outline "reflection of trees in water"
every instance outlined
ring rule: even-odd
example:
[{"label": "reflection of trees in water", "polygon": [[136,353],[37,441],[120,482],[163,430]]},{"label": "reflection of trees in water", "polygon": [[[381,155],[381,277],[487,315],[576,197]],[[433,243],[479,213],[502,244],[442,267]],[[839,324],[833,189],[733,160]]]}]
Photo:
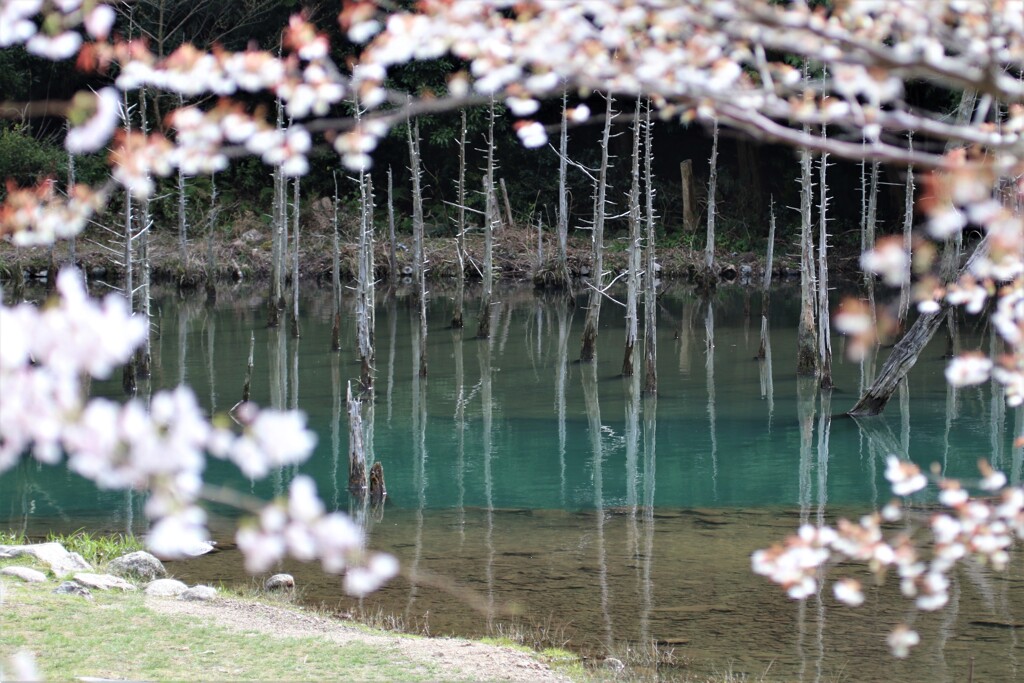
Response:
[{"label": "reflection of trees in water", "polygon": [[560,476],[560,503],[563,508],[566,502],[566,444],[567,440],[566,421],[566,386],[568,370],[568,336],[573,316],[567,314],[564,303],[558,307],[558,343],[557,350],[555,388],[558,425],[558,445]]},{"label": "reflection of trees in water", "polygon": [[[465,541],[465,434],[466,428],[465,409],[466,405],[465,386],[463,327],[455,327],[452,331],[452,341],[454,352],[454,367],[456,394],[456,400],[454,420],[457,437],[457,457],[455,470],[457,491],[456,508],[460,551]],[[459,317],[461,321],[461,307],[464,302],[460,301]]]},{"label": "reflection of trees in water", "polygon": [[647,643],[651,641],[650,624],[650,616],[654,601],[654,586],[651,576],[654,552],[654,533],[655,529],[654,508],[656,473],[656,446],[657,394],[650,394],[644,397],[643,410],[643,496],[641,570],[641,608],[639,614],[639,636],[641,642]]},{"label": "reflection of trees in water", "polygon": [[764,353],[763,357],[758,359],[759,367],[759,374],[760,394],[762,399],[766,399],[768,412],[768,432],[771,433],[774,410],[774,386],[771,342],[767,316],[762,318],[762,325],[761,342]]},{"label": "reflection of trees in water", "polygon": [[582,365],[581,377],[591,446],[593,479],[594,512],[596,523],[596,535],[598,575],[601,609],[604,622],[604,638],[606,650],[610,651],[613,643],[613,632],[609,606],[610,601],[605,540],[605,516],[603,498],[603,460],[602,425],[597,382],[597,362],[590,362]]},{"label": "reflection of trees in water", "polygon": [[715,361],[715,341],[714,337],[715,327],[713,303],[709,300],[706,305],[706,310],[704,322],[705,330],[707,401],[707,410],[711,448],[712,480],[713,498],[717,501],[717,476],[718,472],[717,453],[717,440],[714,365]]},{"label": "reflection of trees in water", "polygon": [[[485,505],[485,544],[487,555],[485,567],[485,580],[487,588],[486,609],[486,623],[488,631],[492,631],[495,612],[494,557],[495,559],[494,532],[493,477],[492,468],[493,444],[493,386],[492,363],[494,334],[479,343],[480,386],[483,450],[483,466]],[[501,304],[494,304],[484,313],[489,316],[488,326],[491,331],[495,329],[500,318]]]},{"label": "reflection of trees in water", "polygon": [[413,451],[413,470],[412,483],[417,496],[416,521],[416,529],[413,557],[407,572],[410,584],[410,589],[405,615],[408,621],[418,593],[417,574],[422,555],[424,516],[427,483],[426,472],[427,449],[426,444],[427,403],[426,398],[427,380],[425,375],[421,375],[422,364],[420,338],[421,331],[418,320],[409,325],[412,335],[412,369],[411,416]]}]

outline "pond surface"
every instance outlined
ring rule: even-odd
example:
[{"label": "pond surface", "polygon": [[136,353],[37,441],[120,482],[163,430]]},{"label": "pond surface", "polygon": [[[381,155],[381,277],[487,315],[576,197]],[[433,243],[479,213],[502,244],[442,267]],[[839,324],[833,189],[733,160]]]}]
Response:
[{"label": "pond surface", "polygon": [[[915,616],[894,585],[871,590],[860,609],[839,606],[830,589],[800,605],[750,570],[750,552],[782,539],[803,522],[856,517],[890,500],[883,459],[890,453],[905,454],[925,467],[936,461],[952,476],[974,476],[978,457],[987,457],[1019,484],[1024,460],[1012,437],[1023,429],[1021,412],[1004,408],[1001,390],[988,386],[953,391],[942,381],[947,336],[932,343],[883,417],[858,421],[842,417],[879,363],[845,363],[838,338],[833,392],[794,377],[798,291],[780,288],[772,295],[769,359],[758,362],[761,304],[758,292],[729,286],[703,302],[684,288],[670,289],[659,300],[658,398],[642,396],[637,381],[621,378],[624,330],[620,308],[605,305],[596,364],[575,364],[585,311],[523,288],[502,290],[491,310],[491,339],[475,339],[478,302],[467,302],[467,330],[451,331],[452,297],[439,289],[431,295],[427,378],[418,377],[417,311],[406,295],[381,296],[376,319],[376,396],[364,410],[370,456],[384,465],[390,500],[380,513],[353,511],[368,527],[371,546],[396,554],[405,574],[361,604],[341,596],[338,580],[307,566],[287,563],[308,602],[373,615],[431,634],[522,634],[528,644],[565,645],[594,658],[614,655],[662,678],[743,672],[755,680],[848,681],[968,680],[1024,680],[1024,563],[1018,552],[1004,574],[970,566],[956,575],[947,610]],[[226,411],[240,396],[251,332],[257,338],[252,398],[261,404],[304,409],[320,440],[311,461],[252,483],[221,463],[211,463],[208,478],[268,498],[283,491],[298,471],[313,475],[327,504],[348,511],[345,382],[358,379],[353,316],[344,316],[342,353],[330,352],[330,292],[313,290],[303,301],[302,338],[264,327],[263,291],[223,290],[216,308],[168,294],[157,298],[153,388],[188,382],[210,411]],[[102,491],[63,470],[25,463],[0,478],[0,526],[38,532],[79,529],[145,531],[139,495]],[[170,568],[185,580],[248,583],[231,540],[231,512],[215,508],[212,531],[224,550]],[[883,637],[894,624],[912,620],[923,641],[905,662],[889,657]],[[960,323],[956,346],[989,348],[988,331],[971,319]],[[119,383],[95,382],[93,392],[117,396]],[[870,581],[861,567],[841,567],[841,572]]]}]

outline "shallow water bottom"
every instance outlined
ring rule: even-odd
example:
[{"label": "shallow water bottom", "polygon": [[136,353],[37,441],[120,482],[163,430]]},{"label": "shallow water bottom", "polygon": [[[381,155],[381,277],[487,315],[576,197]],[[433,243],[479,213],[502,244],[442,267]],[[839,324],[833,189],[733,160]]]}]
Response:
[{"label": "shallow water bottom", "polygon": [[[750,552],[782,539],[800,523],[800,512],[783,510],[655,509],[569,512],[556,510],[387,510],[371,530],[371,546],[396,554],[404,574],[361,603],[341,595],[339,580],[309,565],[289,564],[283,568],[295,575],[302,601],[344,612],[375,616],[420,632],[474,636],[518,633],[529,645],[562,645],[595,659],[614,655],[652,673],[651,645],[675,665],[659,667],[655,673],[663,679],[731,673],[755,680],[808,681],[966,681],[1010,681],[1024,680],[1024,575],[1019,551],[1006,572],[995,573],[981,566],[967,566],[954,577],[950,604],[938,613],[915,613],[912,603],[901,596],[894,582],[868,589],[866,603],[857,609],[840,605],[831,597],[831,581],[819,596],[800,603],[789,600],[782,590],[750,572]],[[170,570],[187,581],[252,585],[227,537],[218,553],[170,565]],[[921,643],[906,660],[895,660],[888,652],[884,635],[902,621],[920,632]],[[851,576],[872,582],[863,566],[832,567],[829,578]]]}]

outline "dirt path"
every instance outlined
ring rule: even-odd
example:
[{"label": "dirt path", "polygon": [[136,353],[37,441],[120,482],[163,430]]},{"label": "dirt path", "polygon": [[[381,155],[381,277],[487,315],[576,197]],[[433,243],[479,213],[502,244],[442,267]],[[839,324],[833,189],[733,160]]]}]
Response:
[{"label": "dirt path", "polygon": [[422,670],[411,670],[411,674],[439,673],[441,679],[524,682],[535,681],[569,681],[526,653],[501,647],[452,638],[423,638],[373,634],[328,618],[285,607],[221,597],[209,602],[189,602],[172,599],[148,597],[146,606],[158,613],[194,617],[222,627],[238,631],[256,631],[272,637],[303,637],[318,636],[338,644],[359,642],[386,650],[394,650]]}]

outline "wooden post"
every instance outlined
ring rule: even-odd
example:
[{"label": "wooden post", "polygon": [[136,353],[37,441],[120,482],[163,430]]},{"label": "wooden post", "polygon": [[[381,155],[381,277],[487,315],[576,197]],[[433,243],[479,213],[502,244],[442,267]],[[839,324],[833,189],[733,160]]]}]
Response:
[{"label": "wooden post", "polygon": [[697,220],[695,208],[696,200],[693,173],[693,163],[691,159],[687,159],[680,163],[681,184],[683,208],[683,228],[686,234],[691,234],[696,232],[697,224]]},{"label": "wooden post", "polygon": [[499,179],[499,183],[503,199],[505,211],[505,227],[510,228],[514,227],[513,218],[508,194],[505,179]]},{"label": "wooden post", "polygon": [[370,495],[370,502],[372,506],[377,507],[384,503],[387,496],[382,464],[378,461],[371,466],[369,487]]}]

